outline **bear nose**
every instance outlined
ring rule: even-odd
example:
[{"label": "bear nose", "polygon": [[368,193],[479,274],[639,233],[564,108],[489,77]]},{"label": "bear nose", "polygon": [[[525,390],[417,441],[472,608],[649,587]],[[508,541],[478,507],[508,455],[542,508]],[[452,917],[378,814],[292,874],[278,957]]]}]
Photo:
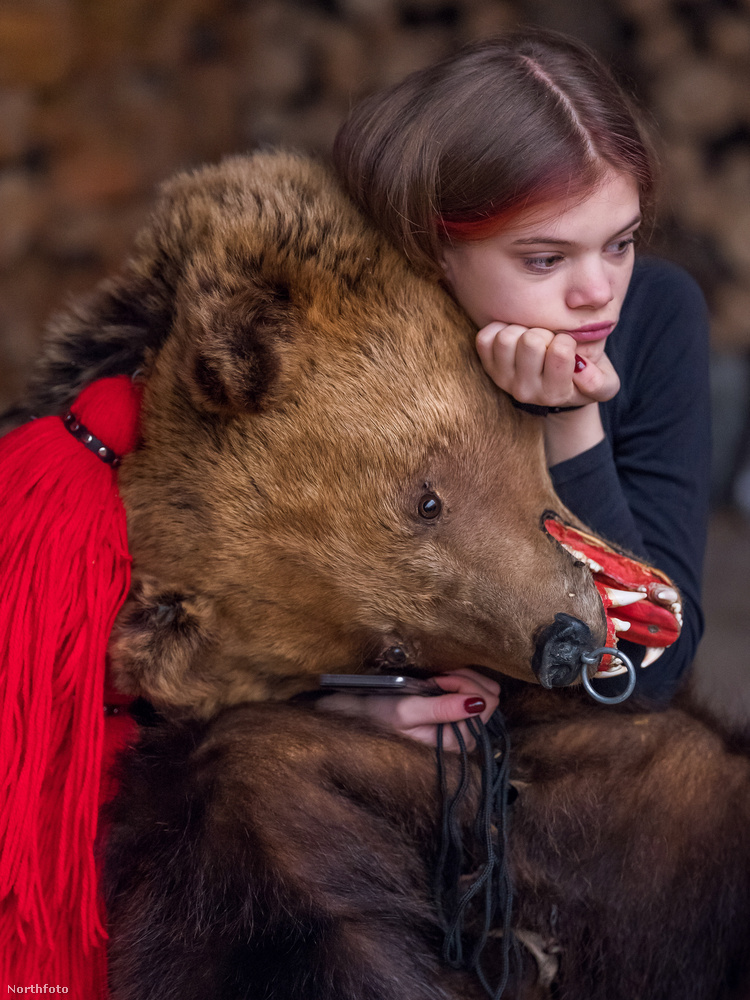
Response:
[{"label": "bear nose", "polygon": [[584,622],[566,613],[557,613],[553,623],[541,630],[537,637],[536,647],[532,660],[532,668],[541,685],[546,688],[570,685],[578,676],[582,666],[581,654],[593,650],[595,644],[590,630]]}]

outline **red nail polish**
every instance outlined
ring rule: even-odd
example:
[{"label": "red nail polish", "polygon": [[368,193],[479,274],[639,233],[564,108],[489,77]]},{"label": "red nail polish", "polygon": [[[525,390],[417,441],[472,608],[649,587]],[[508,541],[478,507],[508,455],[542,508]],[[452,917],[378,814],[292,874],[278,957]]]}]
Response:
[{"label": "red nail polish", "polygon": [[467,714],[474,715],[479,714],[485,710],[486,704],[482,698],[477,697],[475,698],[467,698],[464,703],[464,709]]},{"label": "red nail polish", "polygon": [[575,357],[575,361],[574,372],[581,372],[586,367],[587,363],[583,358],[576,354]]}]

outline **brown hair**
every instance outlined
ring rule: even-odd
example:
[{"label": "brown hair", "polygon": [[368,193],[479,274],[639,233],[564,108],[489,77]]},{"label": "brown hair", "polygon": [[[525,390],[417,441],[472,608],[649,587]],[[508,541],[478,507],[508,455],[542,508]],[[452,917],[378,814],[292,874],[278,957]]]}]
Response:
[{"label": "brown hair", "polygon": [[345,187],[358,204],[415,263],[434,270],[445,242],[487,238],[524,209],[591,190],[610,167],[633,176],[638,184],[644,213],[652,209],[657,161],[635,106],[595,55],[581,43],[554,32],[535,30],[516,33],[467,46],[437,64],[412,74],[399,84],[358,104],[339,130],[334,146],[334,164]]}]

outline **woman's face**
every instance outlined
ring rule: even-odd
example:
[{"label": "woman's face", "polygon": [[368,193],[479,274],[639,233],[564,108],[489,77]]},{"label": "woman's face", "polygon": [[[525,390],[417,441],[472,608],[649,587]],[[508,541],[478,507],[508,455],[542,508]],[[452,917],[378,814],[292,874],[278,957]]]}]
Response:
[{"label": "woman's face", "polygon": [[460,304],[480,328],[495,321],[568,333],[579,343],[578,354],[595,362],[603,353],[606,340],[617,322],[633,269],[634,258],[633,235],[641,221],[637,182],[629,175],[611,171],[588,197],[566,200],[521,214],[508,228],[487,239],[445,247],[442,262],[447,280]]}]

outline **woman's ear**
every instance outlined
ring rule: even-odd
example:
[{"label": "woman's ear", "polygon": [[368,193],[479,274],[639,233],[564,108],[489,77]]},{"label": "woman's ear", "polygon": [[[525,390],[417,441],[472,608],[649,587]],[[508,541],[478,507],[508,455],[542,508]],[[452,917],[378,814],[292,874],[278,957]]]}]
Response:
[{"label": "woman's ear", "polygon": [[447,284],[449,288],[452,287],[453,279],[453,260],[455,252],[451,246],[444,246],[440,254],[439,263],[442,273],[443,279]]}]

